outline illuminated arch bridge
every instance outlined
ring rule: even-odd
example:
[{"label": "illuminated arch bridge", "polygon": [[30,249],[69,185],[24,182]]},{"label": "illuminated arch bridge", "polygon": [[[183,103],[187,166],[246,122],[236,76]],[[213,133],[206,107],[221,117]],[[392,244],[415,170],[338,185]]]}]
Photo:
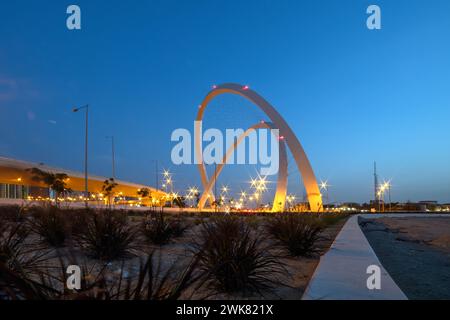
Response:
[{"label": "illuminated arch bridge", "polygon": [[[213,177],[209,180],[207,174],[205,165],[202,161],[198,166],[204,191],[200,199],[198,206],[200,210],[204,208],[208,200],[210,201],[215,198],[212,192],[212,188],[226,161],[233,153],[239,144],[251,131],[262,128],[279,129],[280,138],[280,150],[279,169],[275,197],[273,203],[272,211],[276,212],[283,211],[286,199],[287,187],[287,160],[286,145],[292,154],[302,177],[311,211],[318,212],[322,210],[322,200],[319,187],[313,171],[308,159],[299,141],[286,122],[276,110],[273,106],[257,93],[248,87],[237,84],[229,83],[216,86],[209,92],[201,104],[198,111],[196,121],[202,121],[206,107],[216,97],[223,94],[232,94],[241,96],[247,99],[260,108],[269,118],[270,122],[262,122],[251,127],[241,136],[237,140],[227,151],[223,159],[222,164],[218,165]],[[195,135],[195,150],[197,158],[201,159],[201,136],[199,131]]]}]

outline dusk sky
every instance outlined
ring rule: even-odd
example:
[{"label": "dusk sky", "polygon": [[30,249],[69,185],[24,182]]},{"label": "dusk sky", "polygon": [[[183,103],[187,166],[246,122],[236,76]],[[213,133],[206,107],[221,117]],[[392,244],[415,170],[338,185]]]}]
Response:
[{"label": "dusk sky", "polygon": [[[436,200],[450,203],[450,0],[421,1],[417,0],[375,1],[224,0],[54,1],[1,1],[0,8],[0,156],[43,163],[53,166],[82,171],[84,150],[84,114],[71,112],[72,107],[90,103],[90,173],[98,175],[111,176],[110,141],[104,137],[114,135],[116,140],[117,177],[123,180],[155,185],[154,160],[158,160],[160,170],[166,168],[174,173],[175,188],[181,191],[192,185],[200,186],[196,165],[174,166],[170,160],[172,130],[184,127],[192,131],[198,105],[214,84],[233,82],[248,85],[273,104],[295,132],[306,152],[317,177],[330,182],[330,200],[365,202],[373,198],[373,161],[377,161],[380,179],[392,179],[392,197],[394,201]],[[204,127],[245,128],[267,117],[243,98],[231,96],[218,98],[206,112]],[[225,169],[219,182],[239,191],[257,170],[251,166],[230,166]],[[82,30],[66,29],[66,7],[75,3],[81,7]],[[380,5],[382,12],[382,30],[368,30],[366,8],[371,4]],[[302,196],[303,189],[291,158],[289,192]]]}]

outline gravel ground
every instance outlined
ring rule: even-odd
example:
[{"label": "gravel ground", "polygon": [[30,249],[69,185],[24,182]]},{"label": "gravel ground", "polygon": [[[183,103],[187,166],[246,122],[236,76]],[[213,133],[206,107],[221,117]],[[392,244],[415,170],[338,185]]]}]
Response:
[{"label": "gravel ground", "polygon": [[[409,299],[419,300],[432,299],[450,299],[450,250],[446,249],[447,246],[442,244],[442,239],[448,238],[450,231],[450,218],[444,220],[436,218],[414,218],[385,218],[374,220],[360,218],[360,225],[368,240],[384,267]],[[440,224],[440,228],[432,228],[435,224]]]}]

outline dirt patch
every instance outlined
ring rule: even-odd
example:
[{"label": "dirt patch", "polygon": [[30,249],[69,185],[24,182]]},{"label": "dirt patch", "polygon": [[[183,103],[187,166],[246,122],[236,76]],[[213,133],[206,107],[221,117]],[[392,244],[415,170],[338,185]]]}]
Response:
[{"label": "dirt patch", "polygon": [[[212,218],[208,216],[193,216],[179,215],[180,220],[190,226],[183,235],[174,239],[170,243],[160,246],[150,244],[143,239],[143,235],[136,235],[139,244],[133,251],[134,255],[123,260],[114,260],[106,264],[89,256],[79,247],[74,239],[70,238],[66,241],[65,246],[58,249],[52,249],[45,245],[42,250],[48,251],[48,257],[46,261],[47,271],[52,278],[60,279],[60,273],[67,264],[75,264],[86,267],[89,276],[93,277],[103,269],[107,270],[108,281],[113,283],[120,277],[135,278],[139,272],[140,265],[148,256],[149,252],[155,252],[155,256],[158,260],[157,268],[161,268],[163,274],[169,272],[176,277],[178,273],[187,267],[193,256],[192,249],[202,227],[202,223]],[[257,295],[244,297],[237,294],[229,295],[215,293],[209,296],[210,299],[279,299],[296,300],[301,298],[320,260],[320,256],[328,251],[335,238],[347,220],[345,216],[322,220],[328,225],[321,234],[321,238],[316,244],[318,251],[311,257],[290,257],[286,249],[274,245],[273,241],[266,231],[267,220],[274,217],[256,216],[242,217],[255,235],[262,237],[262,242],[269,246],[264,246],[266,250],[278,257],[279,264],[285,269],[285,273],[277,275],[278,284],[270,292],[265,292],[263,296]],[[196,299],[208,297],[210,288],[194,286],[188,288],[181,297],[185,299]],[[127,222],[133,229],[137,229],[143,221],[144,216],[128,216]],[[42,240],[38,234],[32,232],[26,240],[31,244],[39,244]],[[61,282],[56,289],[61,290],[65,282]],[[39,277],[30,275],[31,279],[37,281]],[[2,297],[2,291],[0,287],[0,301]]]},{"label": "dirt patch", "polygon": [[368,240],[384,267],[409,299],[450,299],[450,251],[449,247],[450,229],[450,218],[432,217],[407,217],[403,218],[360,219],[360,225]]},{"label": "dirt patch", "polygon": [[438,249],[444,250],[445,252],[450,253],[450,218],[440,217],[415,217],[413,218],[384,218],[378,219],[379,222],[385,225],[388,229],[397,231],[400,234],[399,239],[405,241],[410,240],[414,242],[428,244]]},{"label": "dirt patch", "polygon": [[[321,240],[318,241],[318,245],[319,253],[311,257],[292,257],[286,256],[286,252],[279,252],[283,257],[279,259],[281,263],[285,268],[287,273],[277,278],[281,284],[276,287],[270,292],[265,292],[263,297],[258,295],[247,296],[219,294],[211,296],[211,299],[238,300],[245,299],[253,300],[266,299],[296,300],[300,300],[320,260],[320,257],[327,252],[338,234],[347,220],[346,217],[325,229],[322,234]],[[190,298],[196,299],[205,295],[205,291],[200,290]],[[263,220],[263,217],[257,218]],[[181,243],[185,242],[180,239]],[[258,232],[262,232],[261,228]],[[276,248],[273,253],[276,253]]]}]

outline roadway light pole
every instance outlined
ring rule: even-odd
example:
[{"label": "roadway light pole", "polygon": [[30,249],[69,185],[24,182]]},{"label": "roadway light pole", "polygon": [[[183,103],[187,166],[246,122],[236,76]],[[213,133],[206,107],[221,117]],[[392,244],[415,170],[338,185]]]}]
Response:
[{"label": "roadway light pole", "polygon": [[326,204],[329,205],[329,189],[330,185],[329,185],[327,180],[325,181],[321,181],[320,186],[319,184],[320,188],[320,189],[325,190],[326,194]]},{"label": "roadway light pole", "polygon": [[217,193],[217,163],[214,163],[214,179],[215,177],[214,184],[214,191],[215,207],[215,212],[219,211],[218,210],[218,206]]},{"label": "roadway light pole", "polygon": [[389,181],[388,185],[388,189],[389,203],[389,209],[390,213],[392,211],[392,207],[391,194],[391,185]]},{"label": "roadway light pole", "polygon": [[159,181],[158,164],[158,160],[152,160],[150,161],[155,162],[155,184],[156,182],[155,188],[156,192],[156,196],[158,195],[159,185]]},{"label": "roadway light pole", "polygon": [[115,181],[116,180],[115,171],[115,149],[114,136],[107,136],[106,138],[111,140],[112,146],[111,144],[112,150],[112,177]]},{"label": "roadway light pole", "polygon": [[150,160],[155,163],[155,185],[156,183],[155,187],[157,191],[159,187],[159,182],[158,165],[158,160]]},{"label": "roadway light pole", "polygon": [[76,108],[76,107],[72,109],[73,112],[77,112],[83,109],[85,109],[85,159],[84,163],[85,175],[85,205],[87,209],[88,207],[88,199],[89,195],[88,188],[88,116],[89,106],[87,103],[86,105]]}]

